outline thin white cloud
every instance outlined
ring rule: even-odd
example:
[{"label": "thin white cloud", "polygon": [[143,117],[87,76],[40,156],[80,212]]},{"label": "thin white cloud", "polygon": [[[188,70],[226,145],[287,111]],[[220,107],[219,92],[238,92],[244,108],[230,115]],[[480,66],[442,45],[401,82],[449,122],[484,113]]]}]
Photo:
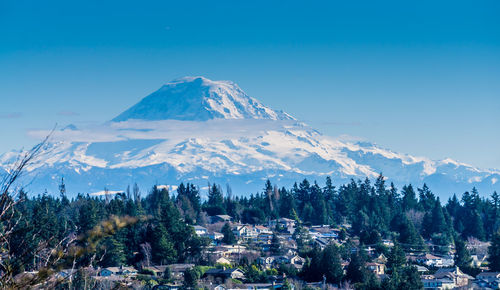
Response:
[{"label": "thin white cloud", "polygon": [[0,112],[0,119],[15,119],[20,118],[24,115],[20,112]]},{"label": "thin white cloud", "polygon": [[59,111],[57,114],[57,115],[62,116],[79,116],[79,113],[72,111],[66,110],[62,110],[64,111]]}]

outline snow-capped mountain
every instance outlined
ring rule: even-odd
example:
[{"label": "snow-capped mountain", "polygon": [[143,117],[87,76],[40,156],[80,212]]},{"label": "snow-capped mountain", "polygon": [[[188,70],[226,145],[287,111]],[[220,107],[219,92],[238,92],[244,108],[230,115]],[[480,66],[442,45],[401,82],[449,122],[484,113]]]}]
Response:
[{"label": "snow-capped mountain", "polygon": [[[82,128],[70,125],[54,133],[43,153],[29,168],[24,180],[29,182],[28,191],[36,194],[46,190],[50,193],[56,193],[60,179],[64,176],[69,194],[101,192],[105,187],[111,191],[119,191],[136,182],[144,191],[154,185],[178,185],[181,181],[194,183],[203,188],[209,183],[230,184],[235,194],[250,194],[261,190],[267,178],[278,185],[289,187],[295,182],[307,178],[322,183],[328,175],[337,183],[344,183],[352,179],[375,178],[381,172],[397,185],[408,183],[418,186],[426,183],[444,199],[454,193],[461,193],[476,186],[484,196],[500,188],[500,171],[483,170],[448,159],[438,161],[397,153],[366,142],[358,142],[325,136],[287,114],[267,107],[244,93],[236,84],[226,81],[213,81],[200,77],[187,77],[167,84],[104,125]],[[0,168],[8,169],[17,156],[16,151],[0,155]],[[49,131],[40,131],[37,136],[45,136]]]},{"label": "snow-capped mountain", "polygon": [[201,77],[185,77],[178,80],[172,81],[113,119],[114,122],[124,121],[132,119],[151,120],[165,120],[169,119],[176,120],[204,121],[217,118],[228,119],[257,119],[288,120],[293,118],[287,114],[282,112],[277,112],[265,106],[255,99],[248,96],[235,84],[229,81],[214,81]]}]

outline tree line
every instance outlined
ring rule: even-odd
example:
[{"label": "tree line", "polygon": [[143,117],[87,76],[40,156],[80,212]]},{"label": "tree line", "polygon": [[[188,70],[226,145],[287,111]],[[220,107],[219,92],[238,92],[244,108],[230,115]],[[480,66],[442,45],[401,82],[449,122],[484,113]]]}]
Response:
[{"label": "tree line", "polygon": [[[361,254],[355,256],[334,247],[319,251],[311,246],[304,228],[309,225],[350,225],[349,236],[358,236],[361,245],[372,246],[390,256],[391,252],[382,245],[383,238],[397,242],[396,250],[427,251],[430,244],[434,251],[446,253],[452,244],[462,253],[460,258],[464,267],[471,261],[463,241],[472,237],[482,241],[500,239],[496,234],[500,225],[500,198],[495,191],[487,198],[481,197],[476,189],[463,193],[460,199],[455,195],[444,204],[425,184],[419,189],[407,184],[398,190],[392,183],[388,185],[381,174],[374,182],[366,179],[335,186],[328,176],[323,186],[305,179],[288,189],[274,185],[267,180],[261,192],[245,196],[233,195],[228,185],[225,193],[220,185],[209,184],[207,198],[203,200],[199,187],[189,183],[181,183],[173,193],[163,187],[153,186],[144,197],[136,185],[116,195],[92,196],[80,194],[69,200],[63,180],[60,187],[60,196],[56,197],[45,194],[32,197],[22,190],[16,198],[14,205],[8,209],[10,215],[9,224],[15,219],[15,226],[6,224],[7,220],[2,220],[2,230],[9,229],[7,253],[9,258],[2,263],[2,272],[17,273],[43,268],[54,253],[43,249],[55,249],[65,243],[77,244],[83,250],[70,261],[61,261],[57,267],[66,267],[134,265],[140,268],[145,265],[190,262],[198,264],[208,264],[202,253],[209,241],[196,235],[191,225],[206,225],[209,215],[228,214],[236,221],[249,224],[264,224],[270,220],[282,217],[294,219],[299,222],[294,235],[301,254],[309,259],[309,265],[325,265],[320,269],[330,269],[325,273],[306,266],[302,274],[305,280],[318,280],[317,273],[323,273],[329,281],[340,282],[338,262],[327,264],[331,259],[338,256],[351,261],[351,273],[366,273],[354,267],[366,260]],[[107,228],[102,222],[112,220],[117,217],[127,217],[130,222],[125,226],[119,226],[110,230],[110,234],[103,235],[95,232],[96,227]],[[413,279],[406,266],[394,267],[398,281]],[[353,281],[366,281],[372,277],[367,274],[365,278],[351,277]],[[82,239],[92,234],[102,237],[94,240]]]}]

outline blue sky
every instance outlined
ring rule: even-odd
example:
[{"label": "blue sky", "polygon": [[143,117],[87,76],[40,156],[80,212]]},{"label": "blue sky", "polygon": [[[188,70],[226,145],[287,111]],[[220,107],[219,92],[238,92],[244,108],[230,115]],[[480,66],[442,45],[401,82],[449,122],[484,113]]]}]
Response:
[{"label": "blue sky", "polygon": [[186,75],[202,75],[212,79],[228,79],[236,82],[250,95],[277,109],[282,109],[329,135],[347,134],[361,137],[397,151],[439,159],[449,157],[485,168],[500,168],[500,1],[221,1],[16,1],[0,1],[0,133],[3,137],[0,143],[0,152],[32,145],[37,141],[26,136],[28,130],[75,124],[104,122],[112,118],[169,80]]}]

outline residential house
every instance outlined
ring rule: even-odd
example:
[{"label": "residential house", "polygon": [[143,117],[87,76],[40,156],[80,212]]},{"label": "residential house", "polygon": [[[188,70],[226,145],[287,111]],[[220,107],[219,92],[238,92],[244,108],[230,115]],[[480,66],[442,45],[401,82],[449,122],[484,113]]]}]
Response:
[{"label": "residential house", "polygon": [[227,279],[244,279],[244,274],[241,269],[235,268],[227,269],[223,268],[221,269],[213,268],[215,269],[210,269],[205,272],[203,277],[206,278],[212,279],[215,281],[224,281]]},{"label": "residential house", "polygon": [[295,227],[296,223],[296,221],[292,219],[284,218],[279,218],[278,221],[278,223],[286,228],[291,227]]},{"label": "residential house", "polygon": [[448,278],[438,279],[431,277],[422,277],[421,280],[423,284],[425,290],[440,290],[451,289],[455,288],[455,285],[452,279]]},{"label": "residential house", "polygon": [[143,267],[143,269],[153,272],[155,276],[159,276],[157,277],[163,276],[163,274],[166,270],[166,268],[169,268],[171,274],[174,279],[180,279],[182,278],[185,271],[194,267],[196,265],[192,264],[172,264],[168,265],[159,265],[153,266]]},{"label": "residential house", "polygon": [[376,275],[384,275],[385,273],[385,264],[375,263],[366,263],[366,265],[367,269]]},{"label": "residential house", "polygon": [[254,229],[253,227],[246,225],[240,225],[235,227],[234,226],[233,231],[234,235],[238,238],[243,238],[245,239],[254,238],[258,236],[258,234]]},{"label": "residential house", "polygon": [[482,272],[476,276],[476,280],[474,284],[482,288],[486,288],[499,289],[500,287],[500,272]]},{"label": "residential house", "polygon": [[155,276],[160,277],[164,275],[166,268],[169,266],[165,265],[160,265],[156,266],[153,266],[143,267],[143,270],[146,270],[152,272]]},{"label": "residential house", "polygon": [[383,245],[390,248],[394,247],[394,244],[392,240],[383,239],[382,241]]},{"label": "residential house", "polygon": [[226,222],[230,222],[232,220],[231,216],[227,215],[215,215],[210,217],[211,223]]},{"label": "residential house", "polygon": [[446,268],[453,267],[455,265],[454,258],[452,256],[448,255],[447,256],[443,256],[442,259],[442,267],[448,267]]},{"label": "residential house", "polygon": [[471,255],[472,260],[471,264],[473,267],[477,267],[477,268],[481,267],[486,260],[487,255],[479,255],[475,254],[477,255]]},{"label": "residential house", "polygon": [[56,277],[59,278],[65,279],[73,275],[77,272],[77,269],[63,269],[56,273]]},{"label": "residential house", "polygon": [[198,225],[194,225],[196,226],[193,226],[195,230],[195,232],[198,236],[202,237],[203,236],[207,236],[208,234],[208,230],[204,227]]},{"label": "residential house", "polygon": [[427,266],[442,267],[443,265],[443,259],[440,257],[438,257],[428,253],[416,257],[416,261],[419,263],[425,264]]},{"label": "residential house", "polygon": [[329,241],[323,238],[317,237],[314,240],[314,242],[319,248],[323,250],[329,243]]},{"label": "residential house", "polygon": [[467,286],[474,278],[464,273],[457,267],[453,268],[442,268],[437,271],[433,276],[437,279],[441,279],[446,278],[452,279],[455,285],[455,287],[458,287]]},{"label": "residential house", "polygon": [[374,262],[382,264],[386,264],[388,259],[387,258],[383,253],[381,254],[377,257],[374,260]]},{"label": "residential house", "polygon": [[305,259],[297,255],[292,255],[294,256],[288,256],[288,264],[289,264],[294,267],[300,270],[304,265],[306,261]]},{"label": "residential house", "polygon": [[121,265],[119,274],[122,275],[128,276],[133,275],[137,275],[138,271],[133,267],[127,266],[122,266]]},{"label": "residential house", "polygon": [[171,264],[167,266],[170,269],[172,277],[179,279],[183,277],[185,271],[194,267],[196,265],[192,264]]},{"label": "residential house", "polygon": [[118,267],[110,267],[106,268],[102,268],[99,272],[99,276],[106,277],[112,276],[113,275],[117,275],[118,269]]},{"label": "residential house", "polygon": [[325,239],[330,241],[331,240],[336,239],[338,238],[338,234],[336,233],[334,229],[327,225],[323,225],[321,226],[312,226],[310,230],[310,235],[313,237],[317,237]]},{"label": "residential house", "polygon": [[208,236],[211,240],[215,241],[219,241],[223,239],[224,235],[222,233],[216,232],[211,232],[213,233],[209,233]]},{"label": "residential house", "polygon": [[274,256],[271,256],[267,257],[259,257],[257,260],[258,264],[263,266],[264,268],[268,269],[275,265],[276,261]]},{"label": "residential house", "polygon": [[217,265],[218,264],[229,264],[230,266],[231,262],[229,259],[222,257],[219,258],[215,261]]},{"label": "residential house", "polygon": [[413,265],[418,269],[416,270],[420,273],[425,273],[429,271],[429,269],[423,266],[419,265]]},{"label": "residential house", "polygon": [[255,232],[259,235],[264,234],[268,234],[272,235],[273,233],[269,228],[261,225],[256,225],[253,227]]}]

